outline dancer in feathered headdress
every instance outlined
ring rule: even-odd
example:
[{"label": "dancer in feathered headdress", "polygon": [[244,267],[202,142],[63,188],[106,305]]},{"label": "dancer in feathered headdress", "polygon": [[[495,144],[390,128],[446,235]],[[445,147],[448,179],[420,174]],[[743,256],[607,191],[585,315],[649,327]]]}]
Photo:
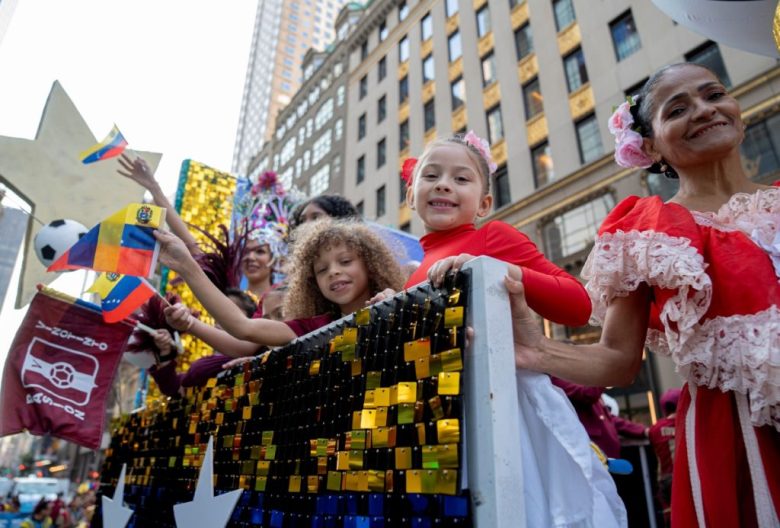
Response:
[{"label": "dancer in feathered headdress", "polygon": [[288,240],[292,211],[305,196],[296,189],[285,190],[276,173],[271,171],[265,171],[244,195],[239,192],[234,206],[237,216],[237,224],[246,234],[247,238],[242,269],[249,283],[249,289],[259,296],[271,289],[273,285],[283,281],[282,266],[288,255]]}]

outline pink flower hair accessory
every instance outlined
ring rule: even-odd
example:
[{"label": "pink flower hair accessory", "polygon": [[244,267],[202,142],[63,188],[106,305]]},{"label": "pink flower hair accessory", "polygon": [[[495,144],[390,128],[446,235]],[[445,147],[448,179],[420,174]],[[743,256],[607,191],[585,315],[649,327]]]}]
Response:
[{"label": "pink flower hair accessory", "polygon": [[608,121],[608,129],[615,137],[615,148],[614,159],[619,166],[626,168],[641,168],[645,169],[650,167],[656,162],[642,150],[644,140],[640,133],[632,128],[635,121],[630,109],[636,104],[632,98],[629,99],[617,107]]},{"label": "pink flower hair accessory", "polygon": [[490,176],[497,170],[497,164],[493,162],[489,143],[484,139],[476,135],[473,130],[469,130],[463,137],[463,141],[478,151],[485,160],[488,166]]}]

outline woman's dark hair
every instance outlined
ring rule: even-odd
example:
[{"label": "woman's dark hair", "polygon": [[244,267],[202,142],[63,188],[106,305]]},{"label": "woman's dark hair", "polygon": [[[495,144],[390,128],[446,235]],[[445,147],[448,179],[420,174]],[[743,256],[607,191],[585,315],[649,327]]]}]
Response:
[{"label": "woman's dark hair", "polygon": [[239,307],[244,311],[247,317],[251,318],[257,310],[257,305],[247,293],[238,288],[229,287],[224,292],[227,297],[231,297],[237,299],[239,303]]},{"label": "woman's dark hair", "polygon": [[308,205],[313,204],[325,211],[329,217],[336,219],[345,219],[360,220],[360,214],[352,203],[347,199],[338,195],[320,195],[314,197],[299,204],[294,211],[290,222],[293,229],[297,228],[302,222],[302,215],[304,210]]},{"label": "woman's dark hair", "polygon": [[[686,66],[693,66],[701,68],[707,71],[717,78],[717,75],[711,70],[705,66],[694,63],[676,63],[662,67],[658,70],[647,80],[639,91],[634,97],[634,103],[630,108],[631,115],[634,119],[634,128],[638,133],[644,137],[653,138],[652,122],[655,109],[655,102],[652,96],[654,90],[665,75],[671,70]],[[666,163],[655,163],[647,169],[650,173],[663,174],[667,177],[677,179],[678,175],[672,166]]]}]

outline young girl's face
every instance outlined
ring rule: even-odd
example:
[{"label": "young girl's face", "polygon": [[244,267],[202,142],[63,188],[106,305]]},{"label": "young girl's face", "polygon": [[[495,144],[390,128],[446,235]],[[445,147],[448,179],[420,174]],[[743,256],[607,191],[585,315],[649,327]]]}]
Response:
[{"label": "young girl's face", "polygon": [[424,163],[416,174],[413,185],[407,192],[407,200],[410,206],[415,209],[422,220],[428,233],[450,229],[460,225],[474,223],[477,218],[485,216],[490,210],[492,203],[492,196],[484,193],[483,179],[475,162],[469,154],[466,146],[455,144],[447,144],[435,147],[423,161]]},{"label": "young girl's face", "polygon": [[339,306],[343,315],[348,314],[364,307],[366,302],[370,297],[368,274],[365,264],[356,252],[344,244],[339,244],[332,247],[322,250],[314,262],[313,269],[318,287],[325,298]]}]

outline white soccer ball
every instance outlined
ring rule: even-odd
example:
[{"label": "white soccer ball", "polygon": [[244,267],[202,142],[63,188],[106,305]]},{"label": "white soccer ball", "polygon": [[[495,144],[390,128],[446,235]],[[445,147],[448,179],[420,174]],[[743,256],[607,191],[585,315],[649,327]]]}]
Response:
[{"label": "white soccer ball", "polygon": [[43,265],[48,267],[67,251],[71,247],[83,236],[88,232],[87,228],[78,222],[68,219],[61,219],[59,220],[54,220],[39,230],[34,239],[34,247],[36,254]]}]

